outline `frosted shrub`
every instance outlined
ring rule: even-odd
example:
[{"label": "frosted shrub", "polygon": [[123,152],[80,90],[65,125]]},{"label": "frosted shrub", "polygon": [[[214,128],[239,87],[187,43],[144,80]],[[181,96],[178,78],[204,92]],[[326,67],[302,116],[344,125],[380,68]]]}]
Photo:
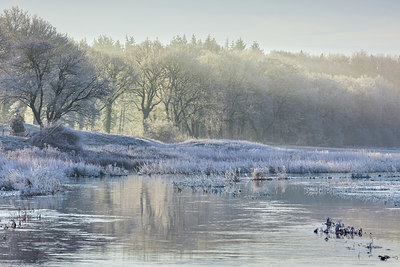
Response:
[{"label": "frosted shrub", "polygon": [[69,153],[62,152],[55,148],[47,147],[40,149],[36,147],[22,149],[5,153],[0,153],[0,190],[16,190],[25,195],[37,195],[54,193],[60,190],[67,177],[87,176],[98,177],[104,174],[117,175],[121,175],[126,174],[126,170],[115,165],[111,166],[102,166],[90,164],[75,157]]},{"label": "frosted shrub", "polygon": [[183,141],[184,139],[178,128],[179,127],[174,126],[171,122],[161,121],[156,121],[154,122],[146,122],[145,125],[145,134],[150,138],[164,142],[170,143],[179,142]]},{"label": "frosted shrub", "polygon": [[126,175],[129,173],[126,170],[115,165],[111,165],[106,166],[104,170],[106,175],[118,175],[118,176],[122,175]]},{"label": "frosted shrub", "polygon": [[266,179],[266,175],[268,172],[262,169],[258,168],[254,168],[251,173],[252,174],[252,178],[255,180],[264,180]]},{"label": "frosted shrub", "polygon": [[61,189],[61,184],[65,176],[63,171],[64,165],[60,162],[31,161],[24,159],[8,159],[3,155],[1,160],[0,177],[0,186],[2,190],[17,190],[24,195],[36,195],[54,193]]},{"label": "frosted shrub", "polygon": [[10,134],[16,136],[25,136],[25,132],[24,119],[20,114],[15,114],[17,115],[14,115],[10,122],[10,126],[11,130]]},{"label": "frosted shrub", "polygon": [[99,177],[102,173],[102,169],[101,167],[89,164],[86,164],[82,162],[77,162],[79,163],[71,163],[67,165],[64,171],[65,175],[69,177],[79,177],[83,176],[90,177],[88,176],[95,177]]},{"label": "frosted shrub", "polygon": [[60,149],[62,151],[81,151],[80,140],[80,136],[75,131],[60,125],[48,127],[40,131],[33,134],[29,141],[30,145],[36,146],[43,149],[47,145]]}]

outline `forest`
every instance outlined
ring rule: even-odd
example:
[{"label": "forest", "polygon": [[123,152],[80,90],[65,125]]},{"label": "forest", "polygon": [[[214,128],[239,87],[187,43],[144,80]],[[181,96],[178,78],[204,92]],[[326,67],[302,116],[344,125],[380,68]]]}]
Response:
[{"label": "forest", "polygon": [[67,34],[60,33],[47,21],[16,8],[3,11],[0,17],[0,88],[1,112],[0,123],[8,123],[15,114],[22,114],[27,123],[39,124],[41,128],[61,121],[71,128],[123,135],[148,137],[166,142],[177,142],[189,139],[227,139],[246,140],[269,144],[279,144],[348,147],[358,146],[369,147],[399,147],[400,140],[400,57],[393,55],[374,55],[362,50],[349,55],[339,54],[310,54],[306,52],[263,51],[258,43],[247,44],[242,39],[228,40],[220,45],[212,36],[202,39],[195,36],[174,36],[167,45],[155,40],[135,41],[134,36],[127,36],[124,42],[102,35],[92,42],[72,40]]}]

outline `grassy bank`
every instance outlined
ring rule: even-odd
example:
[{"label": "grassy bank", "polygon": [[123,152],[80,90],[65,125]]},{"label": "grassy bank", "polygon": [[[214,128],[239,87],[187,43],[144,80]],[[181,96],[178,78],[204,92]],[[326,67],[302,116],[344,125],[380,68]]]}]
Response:
[{"label": "grassy bank", "polygon": [[[68,177],[84,176],[123,175],[133,172],[139,172],[145,174],[219,175],[234,171],[242,173],[250,173],[255,169],[265,175],[285,172],[292,173],[359,173],[382,172],[397,172],[400,168],[400,150],[329,149],[293,147],[289,148],[277,147],[243,141],[221,140],[196,140],[175,144],[166,144],[145,138],[139,138],[84,131],[74,131],[80,138],[82,147],[81,151],[63,151],[50,147],[46,147],[42,149],[29,145],[27,138],[7,136],[0,136],[2,148],[0,155],[0,190],[16,190],[23,194],[29,195],[53,193],[59,191]],[[36,131],[31,127],[30,131]]]},{"label": "grassy bank", "polygon": [[256,168],[267,174],[285,171],[291,173],[344,173],[395,172],[400,169],[400,151],[352,149],[345,150],[310,148],[304,149],[300,147],[296,148],[287,148],[277,147],[243,141],[221,140],[196,140],[177,144],[165,144],[155,143],[149,146],[131,146],[107,145],[97,148],[99,151],[110,152],[117,152],[137,159],[144,163],[140,167],[140,171],[144,173],[167,174],[222,174],[228,171],[240,169],[240,173],[249,173]]}]

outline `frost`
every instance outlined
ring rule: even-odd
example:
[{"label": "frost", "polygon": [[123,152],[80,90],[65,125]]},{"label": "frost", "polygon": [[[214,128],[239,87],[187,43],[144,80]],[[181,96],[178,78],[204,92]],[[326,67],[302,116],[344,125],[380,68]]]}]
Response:
[{"label": "frost", "polygon": [[374,172],[395,172],[400,169],[400,153],[396,150],[391,151],[379,150],[369,151],[362,149],[326,149],[322,150],[297,147],[293,148],[276,147],[243,141],[221,140],[196,140],[175,144],[149,143],[145,146],[137,146],[109,145],[97,147],[97,151],[105,151],[125,155],[136,159],[141,163],[140,172],[146,174],[221,174],[231,170],[240,169],[242,173],[250,173],[255,170],[261,170],[265,173],[275,173],[283,177],[288,173],[353,173],[360,174]]},{"label": "frost", "polygon": [[[40,149],[36,147],[26,147],[22,149],[17,149],[22,143],[13,150],[6,149],[0,152],[0,187],[4,190],[17,190],[26,195],[55,193],[60,190],[67,177],[113,175],[125,175],[133,171],[137,171],[143,174],[176,174],[192,176],[192,180],[201,187],[218,187],[217,177],[233,174],[232,179],[237,175],[252,175],[259,178],[265,178],[269,175],[274,175],[283,180],[291,173],[307,174],[318,173],[350,173],[355,178],[366,179],[369,173],[382,172],[397,172],[400,168],[400,151],[394,150],[337,149],[329,148],[277,147],[244,141],[222,140],[195,140],[174,144],[167,144],[144,138],[138,138],[82,131],[76,131],[82,142],[82,150],[69,152],[50,147]],[[5,137],[0,138],[6,148],[8,139],[10,143],[24,141],[17,138]]]},{"label": "frost", "polygon": [[92,164],[88,162],[93,159],[87,157],[87,161],[79,157],[66,153],[62,152],[57,149],[49,147],[42,149],[35,147],[0,153],[0,190],[14,190],[18,191],[23,195],[38,195],[55,193],[61,190],[63,184],[67,181],[67,177],[89,176],[93,177],[97,177],[105,174],[110,175],[126,175],[128,171],[115,165],[110,165],[104,166]]}]

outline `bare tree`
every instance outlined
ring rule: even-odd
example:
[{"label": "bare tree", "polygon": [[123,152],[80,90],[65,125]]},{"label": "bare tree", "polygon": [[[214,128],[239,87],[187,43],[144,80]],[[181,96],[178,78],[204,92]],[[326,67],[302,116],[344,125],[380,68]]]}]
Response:
[{"label": "bare tree", "polygon": [[17,9],[6,13],[0,19],[2,29],[8,29],[10,35],[14,33],[14,38],[10,38],[9,58],[3,65],[1,76],[0,100],[5,101],[19,101],[32,110],[35,119],[42,129],[45,125],[45,121],[49,124],[53,124],[66,114],[72,112],[85,112],[89,108],[94,107],[88,103],[96,98],[103,97],[107,92],[105,82],[99,80],[95,70],[86,57],[85,52],[80,49],[65,36],[57,33],[51,25],[36,17],[31,17]]},{"label": "bare tree", "polygon": [[190,136],[194,136],[194,132],[191,126],[191,122],[196,120],[202,110],[207,106],[207,102],[205,101],[207,92],[206,91],[207,86],[205,69],[201,66],[199,62],[186,53],[178,50],[172,50],[167,53],[163,59],[165,72],[163,86],[160,92],[162,101],[164,105],[167,118],[180,128],[186,130]]},{"label": "bare tree", "polygon": [[143,125],[145,125],[145,121],[148,119],[150,114],[161,101],[159,96],[163,81],[165,69],[163,67],[159,59],[159,56],[162,48],[160,42],[153,42],[146,41],[136,48],[132,55],[131,61],[135,69],[137,76],[135,86],[131,91],[136,99],[133,102],[136,107],[143,115]]},{"label": "bare tree", "polygon": [[103,78],[103,80],[109,80],[109,91],[107,96],[103,98],[104,105],[102,109],[104,114],[103,125],[104,129],[107,133],[111,133],[112,122],[112,118],[113,106],[116,100],[122,95],[126,92],[133,87],[136,80],[136,76],[132,66],[126,63],[124,59],[120,56],[114,55],[109,55],[104,53],[98,52],[92,52],[92,57],[95,58],[95,64],[98,71]]}]

